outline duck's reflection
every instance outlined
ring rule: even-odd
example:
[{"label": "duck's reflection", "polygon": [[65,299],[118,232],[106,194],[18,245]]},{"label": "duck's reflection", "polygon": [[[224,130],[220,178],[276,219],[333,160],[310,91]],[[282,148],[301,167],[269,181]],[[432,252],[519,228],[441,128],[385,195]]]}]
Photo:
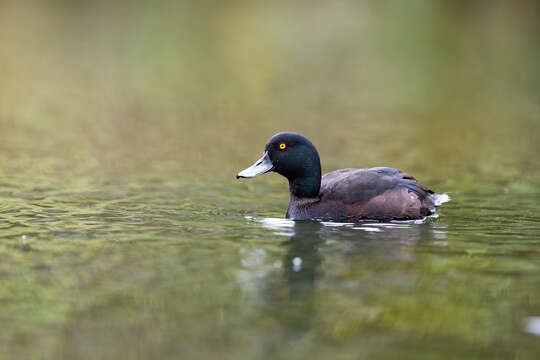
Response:
[{"label": "duck's reflection", "polygon": [[445,246],[445,232],[443,227],[435,224],[343,224],[339,225],[278,219],[255,220],[278,237],[289,236],[285,241],[280,242],[281,259],[274,258],[261,248],[244,252],[242,262],[244,269],[240,280],[252,291],[258,313],[264,313],[264,326],[272,330],[272,336],[264,338],[260,348],[268,358],[286,358],[290,356],[301,357],[303,346],[309,339],[326,330],[320,328],[323,315],[318,312],[329,305],[318,302],[329,297],[329,292],[343,292],[344,297],[355,296],[350,301],[361,299],[374,283],[396,282],[398,276],[401,287],[414,280],[396,270],[399,263],[415,261],[416,249],[422,246]]},{"label": "duck's reflection", "polygon": [[289,301],[302,301],[311,296],[317,279],[321,274],[320,266],[322,262],[319,247],[324,241],[320,236],[321,224],[312,222],[296,222],[294,228],[294,232],[292,236],[282,244],[287,250],[283,259],[284,273],[289,294]]},{"label": "duck's reflection", "polygon": [[285,253],[281,261],[281,268],[275,272],[276,277],[269,277],[264,290],[266,312],[278,326],[278,330],[273,338],[267,338],[262,348],[267,359],[285,358],[294,353],[297,357],[301,351],[302,340],[314,327],[314,322],[317,318],[316,313],[315,293],[317,281],[324,276],[321,269],[322,259],[319,248],[324,241],[321,236],[322,224],[314,222],[296,222],[293,227],[292,235],[280,245],[285,248]]}]

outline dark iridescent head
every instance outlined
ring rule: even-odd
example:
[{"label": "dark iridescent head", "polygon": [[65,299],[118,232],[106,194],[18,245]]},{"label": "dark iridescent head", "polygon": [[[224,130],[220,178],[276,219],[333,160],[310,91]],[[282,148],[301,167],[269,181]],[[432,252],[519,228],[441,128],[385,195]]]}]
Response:
[{"label": "dark iridescent head", "polygon": [[316,197],[319,192],[321,177],[321,169],[319,156],[317,151],[313,144],[305,137],[299,134],[291,132],[283,132],[275,135],[267,142],[263,156],[253,165],[237,174],[237,178],[251,178],[257,175],[272,171],[279,173],[288,179],[290,185],[291,193],[298,197]]}]

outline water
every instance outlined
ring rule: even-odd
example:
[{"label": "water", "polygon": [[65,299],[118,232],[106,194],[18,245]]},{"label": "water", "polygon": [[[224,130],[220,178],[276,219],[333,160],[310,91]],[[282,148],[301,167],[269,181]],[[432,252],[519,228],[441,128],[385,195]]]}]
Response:
[{"label": "water", "polygon": [[[510,192],[474,191],[462,193],[440,209],[440,218],[421,224],[344,224],[297,222],[268,216],[286,206],[286,197],[275,204],[237,183],[199,185],[154,181],[124,184],[98,184],[79,190],[50,187],[23,189],[13,184],[2,184],[0,219],[2,246],[0,271],[2,307],[0,311],[5,330],[0,338],[6,357],[87,358],[178,358],[326,358],[330,356],[392,358],[406,352],[413,358],[429,358],[441,353],[478,358],[536,357],[540,341],[523,327],[528,318],[539,314],[540,220],[538,216],[540,192]],[[270,191],[285,192],[285,184],[269,185]]]},{"label": "water", "polygon": [[[159,5],[73,5],[7,1],[0,6],[0,53],[0,349],[0,358],[11,359],[500,359],[537,359],[540,355],[538,320],[540,313],[540,82],[537,4],[494,6],[417,2],[410,9],[371,2],[244,4],[207,6],[163,1]],[[324,173],[344,167],[393,166],[407,172],[438,193],[448,192],[453,200],[439,208],[438,216],[421,223],[376,223],[342,224],[283,220],[288,202],[287,183],[274,173],[241,182],[233,177],[258,158],[269,136],[286,129],[306,134],[319,149]]]}]

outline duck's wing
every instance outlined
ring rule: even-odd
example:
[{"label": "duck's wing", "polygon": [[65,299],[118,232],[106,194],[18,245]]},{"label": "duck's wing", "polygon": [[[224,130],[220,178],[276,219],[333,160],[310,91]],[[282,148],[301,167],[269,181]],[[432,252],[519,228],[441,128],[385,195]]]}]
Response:
[{"label": "duck's wing", "polygon": [[432,213],[434,207],[432,196],[433,192],[419,183],[411,176],[396,169],[385,167],[364,169],[343,169],[325,174],[322,178],[320,196],[322,202],[335,202],[343,204],[345,211],[351,219],[417,219]]}]

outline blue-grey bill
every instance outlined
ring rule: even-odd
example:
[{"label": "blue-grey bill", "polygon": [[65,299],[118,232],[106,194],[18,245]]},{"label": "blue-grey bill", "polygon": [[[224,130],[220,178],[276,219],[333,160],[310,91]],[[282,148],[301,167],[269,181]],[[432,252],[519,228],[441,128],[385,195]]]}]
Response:
[{"label": "blue-grey bill", "polygon": [[263,174],[272,170],[273,169],[273,165],[269,157],[267,152],[265,152],[260,159],[256,162],[250,167],[242,171],[237,174],[236,178],[252,178],[260,174]]}]

